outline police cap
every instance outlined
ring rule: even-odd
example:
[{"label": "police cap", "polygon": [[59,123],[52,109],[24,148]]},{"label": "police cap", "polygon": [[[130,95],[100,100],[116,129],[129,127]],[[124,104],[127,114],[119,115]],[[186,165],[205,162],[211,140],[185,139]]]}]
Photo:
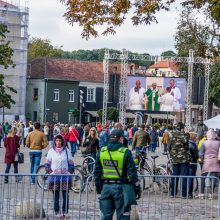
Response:
[{"label": "police cap", "polygon": [[124,137],[124,132],[121,130],[115,129],[111,132],[110,136],[110,140],[117,140],[121,137]]}]

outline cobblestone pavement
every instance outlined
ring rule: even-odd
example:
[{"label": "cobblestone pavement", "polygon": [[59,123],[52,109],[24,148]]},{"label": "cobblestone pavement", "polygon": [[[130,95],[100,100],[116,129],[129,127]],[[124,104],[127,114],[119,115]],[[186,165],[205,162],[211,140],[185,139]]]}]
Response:
[{"label": "cobblestone pavement", "polygon": [[[182,220],[199,219],[218,219],[217,198],[217,192],[215,193],[215,197],[213,200],[203,199],[183,199],[178,196],[175,198],[169,198],[169,192],[163,192],[156,186],[153,187],[143,192],[142,197],[138,202],[138,206],[132,208],[139,214],[139,219],[160,220],[171,220],[175,219],[177,220],[184,219]],[[30,185],[30,181],[29,177],[24,177],[21,183],[15,183],[14,178],[8,183],[10,184],[4,185],[3,176],[0,180],[0,219],[4,220],[7,219],[16,219],[15,214],[15,208],[18,202],[26,200],[29,205],[30,201],[40,201],[44,208],[47,216],[45,219],[54,219],[53,206],[53,196],[52,192],[42,190],[36,185]],[[98,197],[96,194],[88,189],[88,193],[87,195],[86,190],[81,194],[74,193],[72,190],[70,193],[70,209],[71,219],[80,219],[100,219],[100,215]],[[30,166],[29,165],[29,158],[28,154],[29,150],[27,148],[21,147],[21,152],[23,152],[25,156],[25,164],[19,164],[19,173],[29,173]],[[4,173],[5,167],[4,160],[5,148],[0,148],[0,173]],[[157,164],[166,163],[166,157],[161,154],[161,151],[158,147],[156,154],[160,156],[157,160]],[[74,162],[76,165],[81,164],[83,159],[79,150],[77,154],[74,158]],[[45,155],[48,149],[45,149],[42,154]],[[43,163],[45,159],[43,155],[41,163]],[[152,154],[150,152],[148,156],[149,158]],[[13,166],[10,171],[13,172]],[[136,219],[133,216],[132,219]]]}]

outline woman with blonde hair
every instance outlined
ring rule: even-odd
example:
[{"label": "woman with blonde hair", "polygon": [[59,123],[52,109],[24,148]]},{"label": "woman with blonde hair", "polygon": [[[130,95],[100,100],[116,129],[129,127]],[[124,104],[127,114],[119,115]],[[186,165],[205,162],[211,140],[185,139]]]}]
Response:
[{"label": "woman with blonde hair", "polygon": [[[89,133],[83,144],[83,148],[84,147],[86,148],[85,153],[94,158],[95,160],[96,158],[96,154],[99,149],[99,142],[98,135],[97,131],[95,127],[91,127],[93,128],[90,128]],[[89,170],[90,172],[93,167],[93,164],[89,167]]]},{"label": "woman with blonde hair", "polygon": [[[16,135],[17,131],[17,129],[16,127],[12,127],[9,131],[7,136],[4,141],[4,145],[6,149],[5,154],[5,161],[6,167],[5,172],[6,174],[10,172],[11,164],[13,164],[14,168],[14,173],[18,173],[18,163],[19,162],[15,161],[15,156],[18,151],[18,150],[20,147],[19,141],[19,137]],[[5,176],[5,182],[7,185],[8,181],[8,176]],[[19,179],[16,179],[16,183],[18,180]]]}]

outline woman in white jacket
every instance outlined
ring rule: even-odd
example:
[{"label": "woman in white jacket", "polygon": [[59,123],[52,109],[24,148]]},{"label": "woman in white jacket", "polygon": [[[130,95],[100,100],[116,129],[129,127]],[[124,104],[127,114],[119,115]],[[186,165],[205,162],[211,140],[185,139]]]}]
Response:
[{"label": "woman in white jacket", "polygon": [[[69,206],[69,189],[71,188],[72,180],[71,176],[69,175],[59,175],[62,174],[69,174],[73,173],[74,169],[74,165],[71,153],[70,152],[64,145],[64,140],[62,136],[61,135],[57,135],[54,140],[54,147],[49,150],[47,156],[45,164],[46,173],[52,174],[54,175],[49,176],[48,180],[49,182],[49,190],[53,191],[54,197],[54,210],[57,218],[69,218],[70,216],[68,212]],[[63,199],[62,214],[59,207],[60,201],[60,190],[62,193]]]}]

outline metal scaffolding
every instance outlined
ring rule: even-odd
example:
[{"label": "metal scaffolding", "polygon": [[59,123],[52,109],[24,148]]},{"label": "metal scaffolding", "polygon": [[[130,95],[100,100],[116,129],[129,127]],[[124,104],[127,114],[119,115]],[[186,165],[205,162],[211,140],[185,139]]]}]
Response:
[{"label": "metal scaffolding", "polygon": [[207,120],[208,98],[209,76],[211,62],[209,58],[193,57],[193,50],[189,50],[189,57],[169,57],[161,56],[139,55],[132,55],[127,53],[129,52],[123,49],[122,54],[109,54],[108,50],[105,51],[105,55],[103,64],[104,66],[104,87],[103,110],[103,115],[102,120],[103,124],[106,123],[107,109],[108,96],[109,88],[109,80],[108,67],[109,63],[108,60],[121,60],[122,65],[121,69],[120,92],[119,102],[120,106],[119,113],[119,121],[123,126],[125,123],[126,101],[126,93],[128,66],[128,61],[133,61],[137,60],[146,61],[152,61],[161,60],[171,61],[179,63],[188,63],[188,76],[186,98],[186,121],[185,123],[187,128],[191,128],[192,124],[191,109],[192,96],[193,74],[193,64],[197,64],[200,63],[205,65],[205,89],[204,93],[203,116],[203,120]]},{"label": "metal scaffolding", "polygon": [[12,60],[15,65],[15,68],[10,67],[6,70],[2,67],[0,67],[0,72],[5,75],[5,83],[10,86],[17,90],[17,94],[12,94],[12,98],[15,100],[16,104],[11,106],[12,108],[6,110],[6,120],[14,120],[15,116],[20,118],[20,120],[25,120],[25,110],[26,88],[26,83],[27,61],[27,56],[28,34],[28,25],[29,17],[28,0],[4,0],[0,2],[0,23],[6,25],[10,32],[6,34],[6,40],[10,42],[10,46],[14,52]]},{"label": "metal scaffolding", "polygon": [[122,52],[121,69],[120,87],[119,104],[119,122],[123,125],[125,124],[125,120],[126,104],[126,98],[127,82],[127,78],[128,60],[128,50],[127,52],[124,48]]},{"label": "metal scaffolding", "polygon": [[109,62],[109,50],[107,49],[106,48],[103,62],[104,76],[104,83],[103,100],[103,104],[102,121],[102,125],[105,125],[106,124],[107,116],[107,105],[108,101],[109,87],[109,76],[108,72]]},{"label": "metal scaffolding", "polygon": [[190,49],[189,52],[188,69],[187,87],[186,94],[186,110],[185,114],[186,124],[187,128],[191,128],[192,124],[191,123],[192,114],[191,109],[192,91],[193,77],[193,67],[194,61],[193,54],[193,50]]},{"label": "metal scaffolding", "polygon": [[205,82],[204,95],[203,112],[203,121],[207,120],[208,118],[208,104],[209,88],[209,83],[210,67],[211,61],[209,57],[209,51],[206,51],[206,55],[207,57],[205,61]]}]

